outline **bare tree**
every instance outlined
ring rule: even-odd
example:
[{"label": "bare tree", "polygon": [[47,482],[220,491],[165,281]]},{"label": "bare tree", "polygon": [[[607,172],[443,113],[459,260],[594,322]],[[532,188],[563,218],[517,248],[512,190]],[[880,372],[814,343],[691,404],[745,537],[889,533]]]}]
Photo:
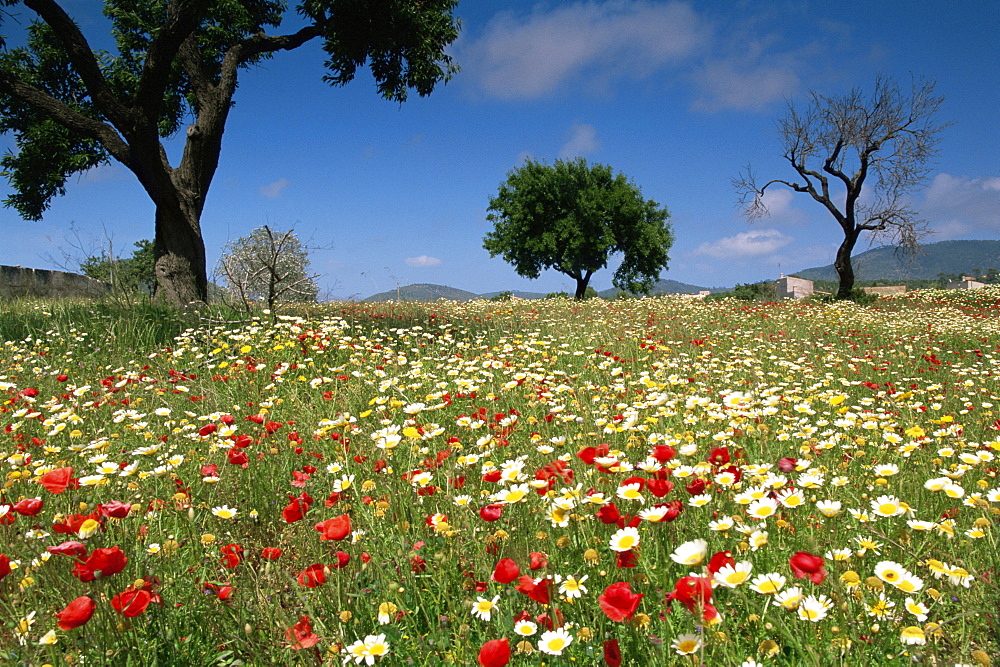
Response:
[{"label": "bare tree", "polygon": [[763,196],[770,186],[778,184],[809,195],[826,208],[843,230],[844,239],[837,251],[834,265],[839,277],[838,298],[849,298],[855,282],[851,254],[862,232],[871,232],[871,240],[898,246],[905,253],[915,252],[922,238],[931,232],[907,202],[907,196],[923,182],[929,173],[928,161],[935,155],[940,132],[950,124],[941,122],[936,118],[944,97],[934,95],[934,82],[926,79],[913,80],[909,94],[905,94],[891,78],[880,76],[875,83],[874,93],[868,99],[858,88],[843,96],[824,96],[810,90],[807,108],[800,111],[790,103],[785,114],[777,123],[784,151],[783,155],[799,176],[799,180],[772,179],[760,185],[749,166],[732,183],[741,196],[740,202],[747,219],[753,221],[769,214]]},{"label": "bare tree", "polygon": [[262,302],[275,317],[275,305],[281,302],[315,302],[319,291],[316,281],[317,276],[307,273],[309,265],[308,251],[295,234],[294,230],[274,231],[265,225],[252,231],[250,235],[227,245],[218,266],[218,272],[242,307],[249,312],[254,302]]}]

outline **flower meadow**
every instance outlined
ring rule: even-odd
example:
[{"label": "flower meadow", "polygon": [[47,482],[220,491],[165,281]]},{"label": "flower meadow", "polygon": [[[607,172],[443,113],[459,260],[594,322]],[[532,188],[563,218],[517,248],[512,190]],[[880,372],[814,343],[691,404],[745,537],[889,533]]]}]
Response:
[{"label": "flower meadow", "polygon": [[858,304],[710,302],[674,297],[629,300],[328,304],[270,319],[199,324],[171,338],[145,338],[87,314],[89,305],[18,303],[4,306],[0,321],[34,322],[33,329],[4,342],[0,375],[0,459],[4,471],[0,513],[0,663],[16,665],[287,665],[786,665],[989,664],[1000,655],[997,523],[1000,512],[1000,289],[970,292],[924,291]]}]

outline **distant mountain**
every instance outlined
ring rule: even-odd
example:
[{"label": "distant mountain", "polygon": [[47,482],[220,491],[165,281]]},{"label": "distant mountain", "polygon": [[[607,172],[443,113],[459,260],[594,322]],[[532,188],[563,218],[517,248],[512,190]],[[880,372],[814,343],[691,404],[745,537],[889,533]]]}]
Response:
[{"label": "distant mountain", "polygon": [[[967,274],[976,269],[983,275],[991,268],[1000,269],[1000,241],[984,240],[957,240],[932,243],[922,245],[919,254],[910,258],[900,255],[895,246],[885,246],[869,250],[853,256],[852,262],[857,281],[876,280],[928,280],[938,278],[938,274]],[[839,280],[832,264],[824,267],[816,267],[796,272],[792,275],[811,280]]]},{"label": "distant mountain", "polygon": [[[362,300],[366,302],[378,302],[394,300],[413,301],[432,301],[440,299],[459,301],[468,301],[476,299],[490,299],[504,292],[491,292],[478,294],[447,286],[432,284],[414,284],[375,294]],[[703,290],[716,291],[726,291],[722,288],[706,288],[687,284],[672,280],[659,280],[654,287],[650,294],[696,294]],[[538,299],[546,297],[547,293],[516,291],[511,291],[514,297],[524,299]],[[598,293],[602,297],[610,299],[616,297],[619,290],[612,288]]]},{"label": "distant mountain", "polygon": [[440,299],[459,301],[469,301],[477,298],[476,294],[467,291],[445,286],[433,284],[413,284],[373,295],[362,300],[366,302],[377,302],[394,300],[411,301],[434,301]]}]

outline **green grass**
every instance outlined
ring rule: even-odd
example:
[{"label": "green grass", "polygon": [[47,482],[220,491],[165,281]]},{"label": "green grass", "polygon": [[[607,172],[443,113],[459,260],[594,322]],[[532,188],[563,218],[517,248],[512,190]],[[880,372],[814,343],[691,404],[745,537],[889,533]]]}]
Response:
[{"label": "green grass", "polygon": [[[930,291],[860,304],[705,302],[683,299],[323,305],[268,321],[198,323],[149,305],[16,302],[0,311],[2,351],[0,458],[4,474],[0,551],[13,565],[0,582],[0,648],[9,664],[342,664],[349,648],[384,633],[389,653],[372,659],[379,664],[474,664],[485,641],[507,638],[513,665],[601,664],[606,642],[617,641],[627,664],[713,664],[858,665],[974,663],[999,656],[996,522],[1000,507],[996,457],[1000,455],[1000,292],[961,294]],[[723,622],[713,625],[667,597],[685,575],[704,576],[710,556],[725,551],[753,566],[750,578],[773,572],[827,606],[815,623],[744,585],[714,588],[711,599]],[[684,509],[671,521],[639,520],[634,567],[624,567],[610,544],[620,525],[603,522],[609,502],[629,518],[665,502]],[[76,557],[46,551],[68,540],[83,543],[87,560],[96,549],[119,548],[128,559],[122,571],[90,580],[72,573]],[[490,577],[500,558],[514,559],[522,576],[552,580],[547,604],[527,596],[523,579],[501,584]],[[631,616],[613,621],[598,601],[610,586],[624,583],[643,596]],[[788,558],[799,550],[825,556],[822,583],[794,577]],[[751,518],[742,494],[755,487],[761,496],[795,493],[763,520]],[[97,605],[86,625],[62,631],[56,614],[84,595]],[[573,637],[561,656],[538,653],[547,622]],[[922,581],[909,594],[876,575],[887,567],[904,569]],[[81,484],[56,495],[39,482],[63,467]],[[315,524],[346,515],[351,534],[323,541]],[[699,539],[707,542],[703,563],[677,563],[678,548]],[[112,601],[153,595],[143,612],[127,618]],[[672,644],[690,633],[702,644],[692,656],[680,656]],[[115,501],[132,504],[125,518],[101,517],[100,506]],[[559,593],[559,582],[587,576],[580,598]],[[480,599],[498,602],[489,622],[471,613]],[[905,628],[921,628],[925,644],[903,644]],[[504,503],[500,519],[485,522],[479,509]],[[840,501],[841,513],[826,518],[815,503]],[[326,580],[313,588],[302,584],[314,564]],[[526,618],[538,626],[533,635],[517,635],[515,623]],[[906,597],[928,608],[925,621],[906,609]],[[301,520],[292,511],[303,493],[313,500]],[[631,477],[643,484],[631,501],[623,486]],[[35,513],[16,502],[38,497],[43,502]],[[728,516],[734,525],[722,532],[709,526]],[[648,485],[657,476],[673,483],[671,490]],[[237,510],[228,520],[212,512],[224,506]],[[272,547],[282,550],[277,561],[262,557]]]}]

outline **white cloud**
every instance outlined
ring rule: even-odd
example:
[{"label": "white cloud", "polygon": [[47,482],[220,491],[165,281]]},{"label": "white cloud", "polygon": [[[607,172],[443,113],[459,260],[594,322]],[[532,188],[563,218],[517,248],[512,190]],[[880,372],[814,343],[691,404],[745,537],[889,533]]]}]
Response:
[{"label": "white cloud", "polygon": [[707,38],[707,32],[699,18],[689,5],[678,2],[653,2],[646,0],[611,0],[604,2],[578,2],[549,9],[538,7],[528,16],[505,10],[493,18],[479,37],[460,44],[456,56],[465,73],[487,93],[505,99],[539,98],[549,95],[574,76],[585,75],[591,83],[627,77],[640,79],[667,65],[679,62],[692,55]]},{"label": "white cloud", "polygon": [[282,177],[265,185],[260,186],[260,193],[269,199],[281,196],[281,191],[293,183],[283,176]]},{"label": "white cloud", "polygon": [[996,234],[1000,231],[1000,177],[972,178],[954,176],[941,172],[933,180],[918,208],[922,216],[927,219],[935,233],[934,240],[956,239],[985,233]]},{"label": "white cloud", "polygon": [[435,257],[424,255],[413,257],[405,258],[405,264],[411,267],[423,268],[437,266],[441,265],[441,260]]},{"label": "white cloud", "polygon": [[570,130],[570,137],[561,148],[559,153],[561,157],[565,159],[585,156],[597,150],[600,144],[597,138],[596,128],[588,124],[575,123]]},{"label": "white cloud", "polygon": [[693,109],[701,111],[718,111],[727,109],[760,111],[772,102],[788,96],[795,90],[799,83],[799,77],[791,69],[761,66],[746,69],[742,69],[729,62],[708,63],[695,77],[700,94],[691,105]]},{"label": "white cloud", "polygon": [[291,182],[283,177],[263,186],[259,190],[260,194],[268,198],[277,198],[281,193]]},{"label": "white cloud", "polygon": [[703,243],[693,253],[697,255],[704,255],[719,259],[730,259],[746,257],[753,257],[772,254],[793,241],[791,237],[786,236],[776,229],[763,229],[739,233],[730,237],[725,237],[712,242]]}]

